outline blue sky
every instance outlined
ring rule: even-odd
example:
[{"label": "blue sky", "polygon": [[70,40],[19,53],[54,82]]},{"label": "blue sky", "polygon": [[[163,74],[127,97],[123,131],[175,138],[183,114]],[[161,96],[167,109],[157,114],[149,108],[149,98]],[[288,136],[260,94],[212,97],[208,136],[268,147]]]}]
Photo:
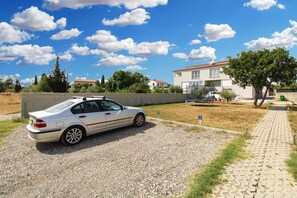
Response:
[{"label": "blue sky", "polygon": [[57,54],[59,55],[61,69],[65,68],[69,75],[69,80],[72,81],[76,78],[100,79],[103,74],[107,80],[116,70],[138,71],[152,79],[164,80],[169,83],[173,83],[173,71],[188,66],[226,60],[228,56],[234,57],[243,50],[256,50],[264,48],[284,47],[290,50],[291,56],[297,57],[297,16],[296,12],[297,0],[212,0],[185,0],[87,0],[0,0],[0,78],[12,77],[19,80],[23,86],[32,83],[35,75],[41,76],[43,72],[48,74],[51,70]]}]

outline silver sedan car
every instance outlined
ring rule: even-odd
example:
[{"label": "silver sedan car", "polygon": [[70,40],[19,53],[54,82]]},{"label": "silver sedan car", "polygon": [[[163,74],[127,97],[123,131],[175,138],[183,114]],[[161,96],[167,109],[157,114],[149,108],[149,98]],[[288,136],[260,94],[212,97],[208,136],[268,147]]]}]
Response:
[{"label": "silver sedan car", "polygon": [[87,136],[106,131],[126,126],[133,125],[140,128],[145,122],[146,117],[145,113],[141,108],[131,107],[125,107],[111,100],[106,99],[104,96],[95,96],[90,98],[82,97],[74,97],[71,99],[63,102],[44,110],[29,113],[29,124],[27,125],[28,135],[33,141],[40,142],[53,142],[60,141],[67,145],[74,145],[78,143]]}]

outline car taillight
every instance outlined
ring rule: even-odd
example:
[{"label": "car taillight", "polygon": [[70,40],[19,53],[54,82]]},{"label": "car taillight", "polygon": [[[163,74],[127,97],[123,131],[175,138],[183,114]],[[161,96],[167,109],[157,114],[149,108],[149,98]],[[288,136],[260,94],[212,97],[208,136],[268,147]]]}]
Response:
[{"label": "car taillight", "polygon": [[46,124],[43,120],[37,119],[33,125],[35,128],[43,128],[47,126]]}]

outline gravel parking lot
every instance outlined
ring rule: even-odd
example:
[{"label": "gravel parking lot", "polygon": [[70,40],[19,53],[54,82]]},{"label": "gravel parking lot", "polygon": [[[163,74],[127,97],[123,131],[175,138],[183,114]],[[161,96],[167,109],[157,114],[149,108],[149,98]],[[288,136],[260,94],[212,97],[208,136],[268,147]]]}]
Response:
[{"label": "gravel parking lot", "polygon": [[231,139],[233,135],[219,132],[207,131],[199,133],[185,132],[183,127],[154,120],[149,120],[146,125],[140,128],[129,127],[89,137],[78,145],[71,147],[64,146],[59,143],[34,143],[27,138],[27,132],[24,126],[17,129],[4,140],[5,144],[0,147],[0,197],[126,197],[154,197],[179,196],[185,192],[191,175],[199,168],[215,157],[215,152],[227,141]]}]

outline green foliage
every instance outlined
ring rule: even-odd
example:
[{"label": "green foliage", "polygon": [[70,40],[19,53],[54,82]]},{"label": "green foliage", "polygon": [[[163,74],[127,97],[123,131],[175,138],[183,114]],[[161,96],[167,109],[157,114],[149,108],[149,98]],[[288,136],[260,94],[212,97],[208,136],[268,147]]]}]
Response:
[{"label": "green foliage", "polygon": [[67,82],[67,78],[65,72],[61,72],[60,69],[59,61],[59,57],[57,55],[56,61],[54,66],[54,70],[52,72],[48,77],[48,84],[52,91],[55,92],[65,92],[67,91],[69,87],[69,83]]},{"label": "green foliage", "polygon": [[5,85],[2,78],[0,78],[0,92],[4,92],[5,90]]},{"label": "green foliage", "polygon": [[234,92],[228,90],[224,90],[220,92],[220,96],[228,101],[227,102],[228,104],[230,100],[235,99],[236,95]]},{"label": "green foliage", "polygon": [[39,91],[42,92],[50,92],[52,91],[48,83],[48,79],[47,75],[43,73],[40,80],[38,84]]},{"label": "green foliage", "polygon": [[22,86],[21,86],[19,81],[17,78],[14,89],[16,93],[17,91],[17,93],[20,92],[22,90]]},{"label": "green foliage", "polygon": [[150,91],[150,89],[148,85],[144,83],[140,82],[142,83],[135,83],[130,86],[128,90],[129,90],[130,93],[149,93]]},{"label": "green foliage", "polygon": [[13,79],[11,78],[9,78],[4,81],[5,91],[9,90],[13,90],[14,88]]},{"label": "green foliage", "polygon": [[142,92],[140,93],[145,93],[149,92],[149,87],[143,86],[148,84],[149,80],[147,77],[142,74],[137,72],[133,73],[126,71],[119,70],[119,71],[114,72],[114,74],[110,77],[105,85],[106,90],[110,92],[120,92],[124,90],[129,90],[131,86],[131,91],[132,91],[136,93]]},{"label": "green foliage", "polygon": [[172,85],[169,87],[169,92],[172,93],[183,93],[183,91],[181,87],[180,86]]},{"label": "green foliage", "polygon": [[[257,51],[243,51],[235,58],[228,57],[229,61],[229,66],[224,68],[224,73],[230,76],[235,84],[237,84],[241,87],[244,88],[248,86],[254,86],[256,93],[254,103],[255,106],[260,106],[262,105],[266,97],[268,91],[272,83],[276,83],[282,85],[289,85],[296,81],[297,68],[297,64],[295,58],[289,55],[289,51],[282,48],[276,48],[272,50],[265,49]],[[266,88],[263,99],[258,105],[258,98],[262,96],[262,91],[265,86]]]},{"label": "green foliage", "polygon": [[155,92],[153,93],[165,93],[165,91],[163,87],[155,87],[153,91]]},{"label": "green foliage", "polygon": [[101,80],[101,86],[104,86],[105,82],[105,78],[104,75],[102,75]]},{"label": "green foliage", "polygon": [[37,75],[35,75],[34,85],[38,85],[38,82]]}]

